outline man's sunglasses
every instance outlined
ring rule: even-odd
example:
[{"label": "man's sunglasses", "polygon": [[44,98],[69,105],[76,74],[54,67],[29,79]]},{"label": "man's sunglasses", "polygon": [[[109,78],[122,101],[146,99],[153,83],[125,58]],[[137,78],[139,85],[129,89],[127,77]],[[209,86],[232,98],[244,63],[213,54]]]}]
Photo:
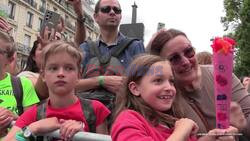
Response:
[{"label": "man's sunglasses", "polygon": [[195,51],[193,47],[189,47],[187,48],[183,51],[183,55],[180,55],[180,53],[176,53],[170,56],[168,59],[171,63],[171,64],[176,65],[180,64],[184,56],[185,57],[189,59],[193,57],[194,57],[195,53]]},{"label": "man's sunglasses", "polygon": [[115,14],[121,14],[122,10],[119,8],[115,6],[114,7],[108,6],[103,6],[105,7],[101,7],[100,10],[102,13],[110,13],[111,9],[113,10]]}]

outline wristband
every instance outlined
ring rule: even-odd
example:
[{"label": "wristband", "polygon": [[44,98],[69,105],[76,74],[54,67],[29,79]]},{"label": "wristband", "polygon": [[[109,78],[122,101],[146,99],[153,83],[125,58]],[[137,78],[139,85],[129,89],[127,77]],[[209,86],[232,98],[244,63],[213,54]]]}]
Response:
[{"label": "wristband", "polygon": [[98,76],[98,82],[100,87],[103,87],[104,85],[104,76]]},{"label": "wristband", "polygon": [[26,141],[26,139],[23,135],[23,133],[24,132],[20,131],[16,133],[15,138],[17,141]]},{"label": "wristband", "polygon": [[30,141],[34,141],[36,137],[29,128],[28,126],[24,127],[22,129],[23,136],[26,140]]}]

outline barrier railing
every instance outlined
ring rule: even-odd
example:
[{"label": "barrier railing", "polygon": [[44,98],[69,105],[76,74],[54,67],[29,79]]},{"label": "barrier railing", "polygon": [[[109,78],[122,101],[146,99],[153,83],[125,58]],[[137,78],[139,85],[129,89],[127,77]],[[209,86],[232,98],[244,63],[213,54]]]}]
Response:
[{"label": "barrier railing", "polygon": [[[72,141],[112,141],[111,136],[107,135],[93,133],[87,132],[79,132],[75,134]],[[60,138],[59,130],[55,130],[57,131],[54,131],[50,133],[48,133],[44,135],[46,139],[46,137],[51,137]]]},{"label": "barrier railing", "polygon": [[[72,140],[73,141],[112,141],[111,136],[102,134],[98,134],[89,132],[79,132],[75,134]],[[46,139],[48,138],[46,137],[51,137],[60,138],[60,135],[59,130],[58,130],[51,132],[44,135],[43,134],[44,138],[44,141],[47,141]],[[11,128],[15,123],[15,121],[12,121],[12,123],[10,125]]]}]

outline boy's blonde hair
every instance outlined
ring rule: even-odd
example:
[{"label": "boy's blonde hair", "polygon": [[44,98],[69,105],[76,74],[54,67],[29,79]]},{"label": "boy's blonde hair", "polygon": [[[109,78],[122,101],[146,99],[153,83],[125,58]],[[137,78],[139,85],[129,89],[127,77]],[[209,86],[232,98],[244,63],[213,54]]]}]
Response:
[{"label": "boy's blonde hair", "polygon": [[196,59],[197,57],[198,64],[204,65],[208,65],[212,64],[212,54],[208,52],[204,51],[205,52],[200,52],[196,54]]},{"label": "boy's blonde hair", "polygon": [[45,46],[42,53],[42,59],[41,70],[44,70],[47,62],[47,60],[49,56],[60,52],[64,52],[68,53],[71,57],[76,59],[77,61],[77,66],[80,72],[81,70],[81,64],[83,57],[83,55],[81,51],[72,44],[68,43],[64,41],[60,41],[56,40],[58,41],[54,41]]},{"label": "boy's blonde hair", "polygon": [[7,54],[7,58],[11,58],[14,54],[16,50],[13,38],[8,34],[7,33],[0,30],[0,40],[1,40],[5,42],[10,44],[11,45],[7,46],[6,50]]}]

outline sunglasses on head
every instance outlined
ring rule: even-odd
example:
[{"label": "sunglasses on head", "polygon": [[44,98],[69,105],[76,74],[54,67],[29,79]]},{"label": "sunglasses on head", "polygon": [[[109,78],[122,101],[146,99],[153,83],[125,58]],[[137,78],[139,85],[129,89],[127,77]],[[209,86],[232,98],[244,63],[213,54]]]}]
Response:
[{"label": "sunglasses on head", "polygon": [[111,9],[113,10],[115,14],[121,14],[122,10],[118,7],[114,6],[113,7],[109,6],[103,6],[105,7],[101,7],[100,10],[102,13],[110,13]]},{"label": "sunglasses on head", "polygon": [[176,53],[172,55],[167,59],[172,63],[170,64],[176,65],[180,64],[184,56],[185,57],[188,59],[192,58],[193,56],[194,58],[195,52],[195,51],[193,47],[189,47],[187,48],[183,51],[183,55],[180,55],[180,53]]}]

